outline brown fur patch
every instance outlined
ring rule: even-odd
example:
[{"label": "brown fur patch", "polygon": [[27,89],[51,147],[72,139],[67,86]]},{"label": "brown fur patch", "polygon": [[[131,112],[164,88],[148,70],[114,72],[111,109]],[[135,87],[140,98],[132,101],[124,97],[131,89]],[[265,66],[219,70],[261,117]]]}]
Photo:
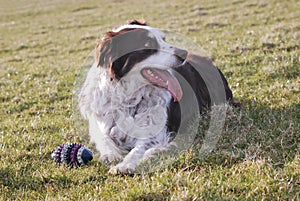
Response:
[{"label": "brown fur patch", "polygon": [[147,24],[147,23],[144,19],[140,19],[138,20],[132,20],[127,23],[130,25],[139,25],[146,26]]}]

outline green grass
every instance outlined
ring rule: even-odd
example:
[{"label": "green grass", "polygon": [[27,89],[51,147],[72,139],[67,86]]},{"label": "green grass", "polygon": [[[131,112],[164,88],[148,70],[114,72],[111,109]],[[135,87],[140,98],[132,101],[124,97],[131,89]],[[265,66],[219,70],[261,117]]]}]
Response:
[{"label": "green grass", "polygon": [[[1,1],[0,6],[0,123],[0,200],[167,200],[300,200],[300,182],[300,96],[299,92],[300,78],[300,2],[296,0],[287,1],[271,0],[265,3],[258,1],[217,1],[176,0],[167,2],[155,0],[141,1],[96,1],[31,1]],[[67,142],[84,142],[74,123],[72,98],[73,84],[82,64],[94,47],[96,39],[111,28],[122,24],[133,18],[145,18],[152,26],[186,35],[191,40],[208,52],[227,77],[235,96],[243,105],[242,112],[230,110],[223,134],[216,148],[209,156],[201,160],[194,154],[183,156],[168,168],[146,175],[124,176],[107,175],[108,168],[95,160],[87,166],[76,169],[72,169],[54,164],[51,160],[51,153],[57,145]]]}]

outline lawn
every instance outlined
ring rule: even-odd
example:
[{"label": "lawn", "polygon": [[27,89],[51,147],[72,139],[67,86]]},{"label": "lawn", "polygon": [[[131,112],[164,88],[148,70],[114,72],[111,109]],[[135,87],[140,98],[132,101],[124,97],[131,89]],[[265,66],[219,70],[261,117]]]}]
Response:
[{"label": "lawn", "polygon": [[[300,193],[300,51],[300,1],[296,0],[286,1],[274,0],[266,1],[220,0],[204,1],[188,0],[160,1],[156,0],[102,1],[91,0],[87,1],[39,1],[35,0],[21,1],[14,0],[8,2],[0,0],[0,133],[0,200],[300,200]],[[71,169],[63,165],[56,165],[51,159],[51,154],[57,145],[67,142],[87,142],[75,117],[73,97],[74,84],[82,72],[82,65],[93,50],[97,40],[105,32],[134,18],[144,18],[153,26],[182,35],[206,51],[224,73],[237,100],[243,104],[241,111],[229,110],[223,133],[215,149],[204,158],[199,158],[195,151],[181,156],[173,164],[149,174],[139,175],[108,175],[108,167],[94,160],[86,166]]]}]

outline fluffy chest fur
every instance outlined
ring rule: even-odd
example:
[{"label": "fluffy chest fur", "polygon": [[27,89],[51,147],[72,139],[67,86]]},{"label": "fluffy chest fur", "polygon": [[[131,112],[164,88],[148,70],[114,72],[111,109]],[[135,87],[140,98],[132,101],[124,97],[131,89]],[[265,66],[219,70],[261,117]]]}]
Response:
[{"label": "fluffy chest fur", "polygon": [[80,106],[82,114],[88,118],[95,118],[100,132],[91,136],[93,141],[97,144],[102,144],[99,142],[99,135],[104,135],[104,137],[111,139],[114,144],[116,149],[121,153],[126,153],[134,148],[138,143],[147,143],[158,146],[164,146],[170,139],[166,133],[167,131],[166,123],[168,119],[167,112],[171,99],[170,93],[165,89],[153,86],[144,82],[138,74],[130,74],[123,79],[117,82],[111,79],[108,72],[104,69],[100,69],[93,65],[88,75],[88,78],[84,85],[81,96],[83,99]]}]

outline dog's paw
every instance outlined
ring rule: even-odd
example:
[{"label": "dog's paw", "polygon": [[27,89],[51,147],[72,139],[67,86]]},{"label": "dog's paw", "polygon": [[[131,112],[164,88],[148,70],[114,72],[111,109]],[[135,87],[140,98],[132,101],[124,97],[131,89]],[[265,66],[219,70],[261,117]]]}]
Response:
[{"label": "dog's paw", "polygon": [[110,168],[109,173],[112,174],[133,174],[135,171],[135,165],[131,163],[119,163],[119,164]]},{"label": "dog's paw", "polygon": [[101,155],[99,161],[100,159],[100,162],[105,164],[108,165],[112,163],[118,162],[119,161],[123,159],[123,157],[119,154],[110,153],[106,153],[106,154]]}]

